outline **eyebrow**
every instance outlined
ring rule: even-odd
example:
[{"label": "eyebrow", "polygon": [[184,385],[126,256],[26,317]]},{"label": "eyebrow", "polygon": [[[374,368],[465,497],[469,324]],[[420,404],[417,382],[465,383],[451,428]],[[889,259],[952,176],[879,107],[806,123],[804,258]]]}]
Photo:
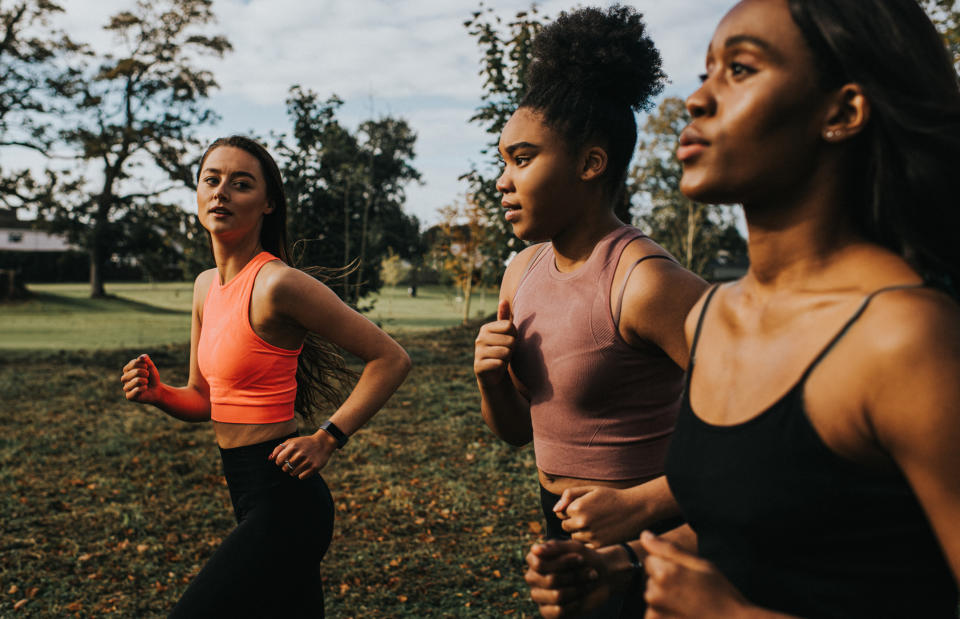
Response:
[{"label": "eyebrow", "polygon": [[[232,174],[231,177],[235,177],[242,176],[247,177],[253,180],[256,180],[254,175],[248,172],[242,171],[237,171]],[[221,170],[214,168],[206,168],[200,173],[208,172],[206,173],[222,174]]]},{"label": "eyebrow", "polygon": [[767,51],[773,51],[770,43],[758,37],[744,34],[734,35],[726,39],[724,43],[724,47],[727,48],[743,43],[749,43],[759,47]]},{"label": "eyebrow", "polygon": [[520,141],[512,144],[503,149],[506,154],[511,155],[517,150],[521,148],[537,148],[537,145],[526,141]]}]

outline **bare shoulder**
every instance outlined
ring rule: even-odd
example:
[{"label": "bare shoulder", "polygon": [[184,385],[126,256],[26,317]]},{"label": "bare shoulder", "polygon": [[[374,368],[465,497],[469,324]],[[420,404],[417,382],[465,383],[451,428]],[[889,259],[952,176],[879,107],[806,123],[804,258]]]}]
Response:
[{"label": "bare shoulder", "polygon": [[323,283],[307,273],[299,269],[288,265],[279,260],[275,260],[265,264],[257,276],[256,287],[269,303],[276,305],[288,306],[292,303],[305,300],[308,295],[322,294],[330,291]]},{"label": "bare shoulder", "polygon": [[218,276],[217,268],[212,268],[201,272],[196,278],[194,284],[193,301],[193,305],[198,314],[202,313],[202,308],[210,287]]},{"label": "bare shoulder", "polygon": [[515,292],[523,276],[531,262],[547,243],[545,242],[532,245],[524,249],[515,256],[507,266],[501,285],[500,298],[512,299]]},{"label": "bare shoulder", "polygon": [[[699,297],[691,307],[685,320],[684,330],[688,346],[692,346],[697,326],[700,321],[702,315],[710,292],[714,287],[719,288],[723,287],[723,284],[715,284],[713,287],[709,286],[704,289]],[[723,294],[719,289],[714,295]],[[728,284],[732,286],[737,284]]]},{"label": "bare shoulder", "polygon": [[960,356],[960,306],[945,294],[929,289],[909,289],[885,292],[877,296],[863,316],[858,340],[859,360],[865,372],[865,401],[868,414],[881,437],[895,443],[902,441],[926,441],[950,428],[960,432]]},{"label": "bare shoulder", "polygon": [[648,238],[644,237],[628,244],[621,257],[614,282],[614,287],[626,277],[626,285],[623,290],[622,319],[646,325],[654,318],[661,318],[665,315],[677,316],[681,323],[708,286],[704,280],[678,263],[671,254]]}]

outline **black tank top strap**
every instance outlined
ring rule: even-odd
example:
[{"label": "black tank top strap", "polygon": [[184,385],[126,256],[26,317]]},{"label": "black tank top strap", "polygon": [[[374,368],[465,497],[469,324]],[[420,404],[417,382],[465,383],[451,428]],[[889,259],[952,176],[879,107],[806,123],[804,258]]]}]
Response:
[{"label": "black tank top strap", "polygon": [[704,319],[709,305],[714,295],[721,285],[718,283],[712,286],[708,292],[704,301],[697,323],[690,351],[688,367],[687,373],[688,381],[690,376],[694,361],[698,342],[701,332]]},{"label": "black tank top strap", "polygon": [[866,296],[858,308],[842,327],[824,347],[808,366],[797,383],[803,384],[812,372],[823,359],[830,353],[833,348],[846,334],[863,314],[866,310],[873,299],[881,293],[898,290],[921,288],[926,284],[906,284],[881,288],[872,292]]},{"label": "black tank top strap", "polygon": [[622,303],[627,283],[632,273],[639,264],[649,259],[665,259],[672,262],[676,262],[672,257],[660,254],[651,254],[637,259],[628,269],[620,288],[617,299],[616,309],[613,315],[614,324],[619,327],[619,322],[622,311]]}]

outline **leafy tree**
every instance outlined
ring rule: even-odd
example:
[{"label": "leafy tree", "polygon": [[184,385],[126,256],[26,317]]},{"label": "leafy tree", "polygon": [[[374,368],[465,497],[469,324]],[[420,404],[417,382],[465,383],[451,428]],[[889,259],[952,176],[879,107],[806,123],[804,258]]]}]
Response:
[{"label": "leafy tree", "polygon": [[921,5],[934,21],[953,57],[955,66],[960,73],[960,8],[955,0],[920,0]]},{"label": "leafy tree", "polygon": [[684,102],[678,98],[670,97],[663,100],[655,113],[648,117],[640,144],[638,160],[631,172],[634,190],[646,203],[641,210],[639,224],[651,236],[677,257],[685,267],[706,276],[709,263],[723,253],[727,255],[745,255],[745,243],[737,230],[730,210],[726,207],[699,203],[689,200],[679,191],[683,169],[675,154],[679,143],[679,136],[689,121]]},{"label": "leafy tree", "polygon": [[[203,146],[194,133],[197,126],[212,123],[217,117],[206,105],[206,98],[217,85],[211,73],[195,65],[200,56],[220,57],[232,47],[224,37],[207,35],[207,26],[213,21],[212,0],[165,0],[153,3],[139,0],[132,10],[116,13],[104,28],[112,33],[123,51],[117,55],[89,56],[70,68],[57,93],[70,102],[71,112],[60,135],[60,143],[71,151],[81,173],[58,187],[58,196],[44,207],[53,229],[62,232],[89,252],[91,297],[105,295],[102,272],[105,262],[121,249],[120,239],[136,221],[143,221],[157,197],[176,186],[194,187],[192,169]],[[143,168],[158,170],[170,180],[157,187],[149,187]],[[179,227],[181,222],[170,222],[156,217],[151,220],[161,230],[167,224]]]},{"label": "leafy tree", "polygon": [[440,209],[441,220],[433,232],[433,245],[431,249],[432,262],[438,270],[448,273],[462,292],[464,301],[463,314],[463,325],[468,323],[473,288],[475,284],[484,281],[484,270],[488,263],[482,251],[487,244],[489,237],[496,235],[497,230],[490,220],[489,212],[472,196],[468,194],[465,202],[458,202]]},{"label": "leafy tree", "polygon": [[354,264],[356,271],[340,278],[333,286],[341,297],[357,306],[363,296],[381,287],[380,263],[391,248],[403,259],[412,260],[420,250],[419,221],[403,212],[406,184],[421,177],[413,166],[415,135],[405,120],[387,117],[363,122],[355,135],[338,122],[335,114],[343,102],[335,96],[322,102],[316,93],[294,86],[287,101],[288,114],[293,124],[291,139],[282,136],[278,142],[277,151],[284,174],[290,209],[289,217],[291,238],[301,240],[297,259],[302,263],[330,267]]},{"label": "leafy tree", "polygon": [[535,4],[528,10],[517,12],[512,20],[505,23],[494,11],[482,4],[464,24],[470,36],[475,39],[482,52],[480,75],[483,79],[482,103],[470,120],[482,126],[492,139],[481,152],[487,162],[475,166],[460,178],[467,182],[472,199],[485,213],[485,219],[491,227],[478,249],[487,264],[485,282],[494,283],[500,280],[510,254],[521,249],[523,244],[512,234],[512,229],[503,217],[500,193],[495,186],[501,164],[497,149],[500,133],[517,107],[526,89],[524,77],[531,61],[532,41],[547,19],[542,20]]},{"label": "leafy tree", "polygon": [[[50,18],[64,9],[50,0],[22,0],[0,3],[0,147],[26,148],[47,155],[50,145],[48,126],[50,99],[47,95],[47,82],[53,78],[54,61],[59,54],[76,50],[77,46],[67,37],[53,30],[50,25]],[[45,188],[26,170],[0,171],[0,205],[14,209],[36,201]]]}]

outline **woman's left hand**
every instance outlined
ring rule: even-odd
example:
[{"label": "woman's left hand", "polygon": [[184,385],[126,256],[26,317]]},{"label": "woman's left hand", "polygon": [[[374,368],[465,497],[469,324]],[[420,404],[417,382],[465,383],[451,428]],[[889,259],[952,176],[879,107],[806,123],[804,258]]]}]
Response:
[{"label": "woman's left hand", "polygon": [[317,473],[325,466],[337,446],[336,439],[321,430],[313,435],[291,438],[276,446],[273,451],[267,458],[271,460],[285,472],[300,479],[304,479]]},{"label": "woman's left hand", "polygon": [[644,532],[640,538],[644,549],[650,554],[643,560],[648,577],[645,596],[648,606],[645,618],[650,619],[665,617],[695,617],[701,619],[745,616],[747,609],[753,610],[744,598],[712,563],[679,548],[670,542],[659,538],[649,532]]}]

